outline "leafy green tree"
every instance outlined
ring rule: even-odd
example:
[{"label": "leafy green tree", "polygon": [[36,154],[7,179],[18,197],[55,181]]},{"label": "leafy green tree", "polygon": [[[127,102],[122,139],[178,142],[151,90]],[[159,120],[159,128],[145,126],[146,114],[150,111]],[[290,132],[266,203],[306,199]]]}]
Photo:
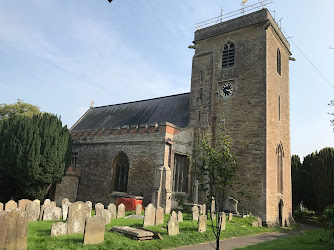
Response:
[{"label": "leafy green tree", "polygon": [[71,159],[71,140],[69,132],[66,126],[62,127],[61,121],[57,116],[47,113],[35,115],[30,118],[23,116],[12,116],[8,119],[0,121],[0,170],[2,178],[8,178],[12,181],[11,185],[16,185],[22,197],[29,198],[36,198],[41,199],[45,196],[49,186],[60,180],[69,164]]},{"label": "leafy green tree", "polygon": [[31,117],[36,114],[40,114],[41,112],[39,107],[25,102],[19,99],[18,99],[16,103],[12,104],[0,104],[0,120],[5,120],[11,117],[16,115],[21,116]]},{"label": "leafy green tree", "polygon": [[303,185],[303,181],[302,176],[303,178],[302,166],[300,158],[298,155],[292,155],[291,160],[291,165],[292,185],[292,197],[293,205],[295,208],[299,205],[302,200]]},{"label": "leafy green tree", "polygon": [[216,249],[219,249],[219,239],[221,231],[221,225],[220,221],[222,215],[218,212],[221,211],[223,202],[227,195],[228,189],[232,187],[233,182],[236,178],[236,172],[238,168],[234,154],[231,150],[230,141],[225,129],[220,128],[219,134],[215,136],[209,132],[211,130],[198,131],[198,140],[194,148],[192,162],[193,173],[199,184],[200,190],[207,194],[209,199],[213,196],[215,198],[216,210],[216,220],[215,227],[210,215],[213,231],[216,237]]}]

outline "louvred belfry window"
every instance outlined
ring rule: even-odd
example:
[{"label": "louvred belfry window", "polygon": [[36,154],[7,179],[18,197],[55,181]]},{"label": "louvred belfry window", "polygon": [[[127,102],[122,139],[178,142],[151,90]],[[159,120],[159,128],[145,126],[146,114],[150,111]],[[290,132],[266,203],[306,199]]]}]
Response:
[{"label": "louvred belfry window", "polygon": [[234,67],[235,63],[235,48],[234,43],[230,42],[227,42],[224,46],[224,48],[222,54],[222,68],[225,68]]}]

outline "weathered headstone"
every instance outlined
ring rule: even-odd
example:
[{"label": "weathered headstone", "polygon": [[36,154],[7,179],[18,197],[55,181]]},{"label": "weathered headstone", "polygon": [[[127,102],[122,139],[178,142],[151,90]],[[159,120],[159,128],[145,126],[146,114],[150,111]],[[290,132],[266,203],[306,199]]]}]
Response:
[{"label": "weathered headstone", "polygon": [[155,225],[158,226],[156,225],[160,225],[164,223],[164,208],[160,207],[156,210],[156,212]]},{"label": "weathered headstone", "polygon": [[48,221],[55,220],[55,212],[53,207],[49,206],[48,206],[44,209],[43,214],[43,221]]},{"label": "weathered headstone", "polygon": [[51,200],[49,199],[45,199],[43,205],[51,205]]},{"label": "weathered headstone", "polygon": [[229,211],[235,214],[239,214],[238,210],[237,209],[238,202],[237,200],[232,198],[233,197],[228,197],[224,200],[223,205],[223,210],[225,211]]},{"label": "weathered headstone", "polygon": [[26,210],[26,205],[30,202],[32,201],[28,199],[21,199],[20,201],[19,199],[18,207],[24,211]]},{"label": "weathered headstone", "polygon": [[56,236],[67,235],[67,223],[62,222],[59,222],[52,224],[51,229],[51,236]]},{"label": "weathered headstone", "polygon": [[51,201],[50,206],[54,208],[57,207],[57,206],[55,201]]},{"label": "weathered headstone", "polygon": [[104,205],[102,203],[99,203],[95,204],[95,215],[101,216],[101,212],[104,208]]},{"label": "weathered headstone", "polygon": [[26,211],[28,218],[29,223],[31,221],[37,221],[39,217],[40,209],[40,205],[35,202],[29,202],[26,206]]},{"label": "weathered headstone", "polygon": [[107,208],[111,215],[111,219],[115,219],[117,217],[117,213],[116,211],[117,209],[115,205],[116,204],[110,203]]},{"label": "weathered headstone", "polygon": [[[27,241],[28,221],[26,212],[21,210],[17,208],[12,208],[5,216],[5,224],[0,226],[3,227],[5,231],[6,229],[6,234],[4,242],[5,246],[3,248],[8,249],[27,249]],[[0,244],[3,240],[0,239]],[[3,247],[0,245],[0,249],[1,248]]]},{"label": "weathered headstone", "polygon": [[[261,217],[257,217],[255,218],[259,225],[259,227],[262,227],[262,221]],[[288,219],[287,221],[289,221]]]},{"label": "weathered headstone", "polygon": [[45,204],[44,206],[44,204],[40,207],[40,211],[39,218],[40,221],[43,220],[44,213],[45,209],[51,207],[49,203]]},{"label": "weathered headstone", "polygon": [[144,220],[144,224],[143,226],[145,227],[150,226],[154,226],[155,222],[156,210],[153,204],[150,203],[145,209]]},{"label": "weathered headstone", "polygon": [[5,205],[5,211],[9,211],[14,208],[17,208],[17,203],[13,200],[8,201]]},{"label": "weathered headstone", "polygon": [[33,201],[33,202],[37,204],[38,204],[39,208],[41,203],[40,200],[36,199]]},{"label": "weathered headstone", "polygon": [[63,220],[67,220],[68,212],[69,207],[71,203],[70,204],[69,199],[66,198],[62,200],[62,218]]},{"label": "weathered headstone", "polygon": [[125,216],[125,206],[122,202],[118,207],[117,211],[118,213],[117,214],[117,218],[121,218]]},{"label": "weathered headstone", "polygon": [[54,216],[53,220],[60,220],[62,212],[62,209],[59,207],[55,207],[54,210]]},{"label": "weathered headstone", "polygon": [[167,223],[167,227],[168,235],[173,236],[178,234],[179,232],[179,225],[176,214],[177,213],[173,214],[172,212],[172,215]]},{"label": "weathered headstone", "polygon": [[98,244],[104,241],[105,229],[105,225],[102,218],[99,216],[92,216],[94,217],[87,218],[84,232],[84,244]]},{"label": "weathered headstone", "polygon": [[90,201],[86,201],[85,204],[88,205],[88,206],[90,210],[89,217],[91,217],[92,206],[92,202]]},{"label": "weathered headstone", "polygon": [[206,232],[207,220],[207,216],[205,215],[201,215],[200,217],[199,215],[198,224],[198,232],[202,233],[205,232]]},{"label": "weathered headstone", "polygon": [[100,216],[103,220],[104,224],[109,224],[111,220],[111,214],[107,209],[103,209],[100,213]]},{"label": "weathered headstone", "polygon": [[69,206],[69,211],[67,223],[68,225],[68,234],[70,234],[83,233],[86,219],[89,215],[89,207],[84,203],[80,201],[74,203]]},{"label": "weathered headstone", "polygon": [[193,220],[196,221],[198,221],[199,213],[199,211],[198,206],[193,206],[192,209]]},{"label": "weathered headstone", "polygon": [[3,211],[4,204],[0,202],[0,211]]},{"label": "weathered headstone", "polygon": [[206,204],[203,204],[201,208],[202,208],[201,213],[201,215],[206,215]]},{"label": "weathered headstone", "polygon": [[226,216],[224,212],[223,212],[220,218],[220,222],[218,223],[221,223],[221,230],[223,230],[224,231],[226,227]]},{"label": "weathered headstone", "polygon": [[233,219],[233,215],[234,214],[230,213],[229,214],[228,220],[231,221]]},{"label": "weathered headstone", "polygon": [[9,212],[5,211],[0,211],[0,242],[0,249],[5,249],[6,244],[7,230],[6,223],[7,223],[6,219],[7,215]]},{"label": "weathered headstone", "polygon": [[211,206],[211,217],[213,220],[216,219],[216,214],[215,201],[214,197],[212,197]]},{"label": "weathered headstone", "polygon": [[183,215],[181,211],[178,211],[177,218],[178,218],[178,222],[183,222]]},{"label": "weathered headstone", "polygon": [[142,205],[141,204],[137,204],[136,207],[136,215],[141,215],[142,209]]}]

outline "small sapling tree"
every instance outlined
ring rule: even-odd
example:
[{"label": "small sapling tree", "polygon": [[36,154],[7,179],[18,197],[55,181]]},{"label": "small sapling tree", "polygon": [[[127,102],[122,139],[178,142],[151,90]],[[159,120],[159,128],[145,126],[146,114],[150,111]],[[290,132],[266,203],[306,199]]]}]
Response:
[{"label": "small sapling tree", "polygon": [[206,194],[210,201],[213,196],[215,200],[215,206],[216,218],[214,223],[211,215],[210,217],[212,225],[212,228],[216,238],[216,249],[219,249],[219,241],[221,230],[222,214],[218,211],[222,211],[223,203],[224,199],[226,198],[228,189],[231,188],[233,182],[236,178],[236,172],[238,168],[234,154],[231,149],[230,140],[228,135],[226,129],[221,126],[220,125],[218,135],[213,135],[209,129],[197,131],[198,139],[194,149],[192,161],[192,167],[195,178],[198,180],[200,190]]}]

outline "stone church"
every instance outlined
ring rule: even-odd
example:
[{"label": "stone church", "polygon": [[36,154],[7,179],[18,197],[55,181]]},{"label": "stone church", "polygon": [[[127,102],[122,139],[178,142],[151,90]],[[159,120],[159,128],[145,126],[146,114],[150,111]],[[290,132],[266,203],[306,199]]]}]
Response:
[{"label": "stone church", "polygon": [[289,43],[267,9],[264,9],[207,27],[195,31],[193,45],[189,47],[195,50],[192,63],[191,92],[187,93],[101,107],[91,107],[73,126],[71,130],[73,141],[73,162],[61,184],[57,184],[55,199],[66,197],[75,200],[101,202],[106,205],[115,201],[117,197],[142,197],[144,206],[151,202],[157,207],[164,207],[167,214],[181,202],[197,203],[194,193],[194,183],[188,158],[192,155],[195,128],[210,127],[215,134],[219,125],[223,122],[231,138],[232,148],[236,155],[239,167],[238,174],[239,180],[247,185],[253,196],[251,201],[236,194],[232,197],[239,200],[238,211],[247,210],[260,217],[268,225],[282,224],[292,218],[291,172],[290,151],[289,62],[292,58]]}]

